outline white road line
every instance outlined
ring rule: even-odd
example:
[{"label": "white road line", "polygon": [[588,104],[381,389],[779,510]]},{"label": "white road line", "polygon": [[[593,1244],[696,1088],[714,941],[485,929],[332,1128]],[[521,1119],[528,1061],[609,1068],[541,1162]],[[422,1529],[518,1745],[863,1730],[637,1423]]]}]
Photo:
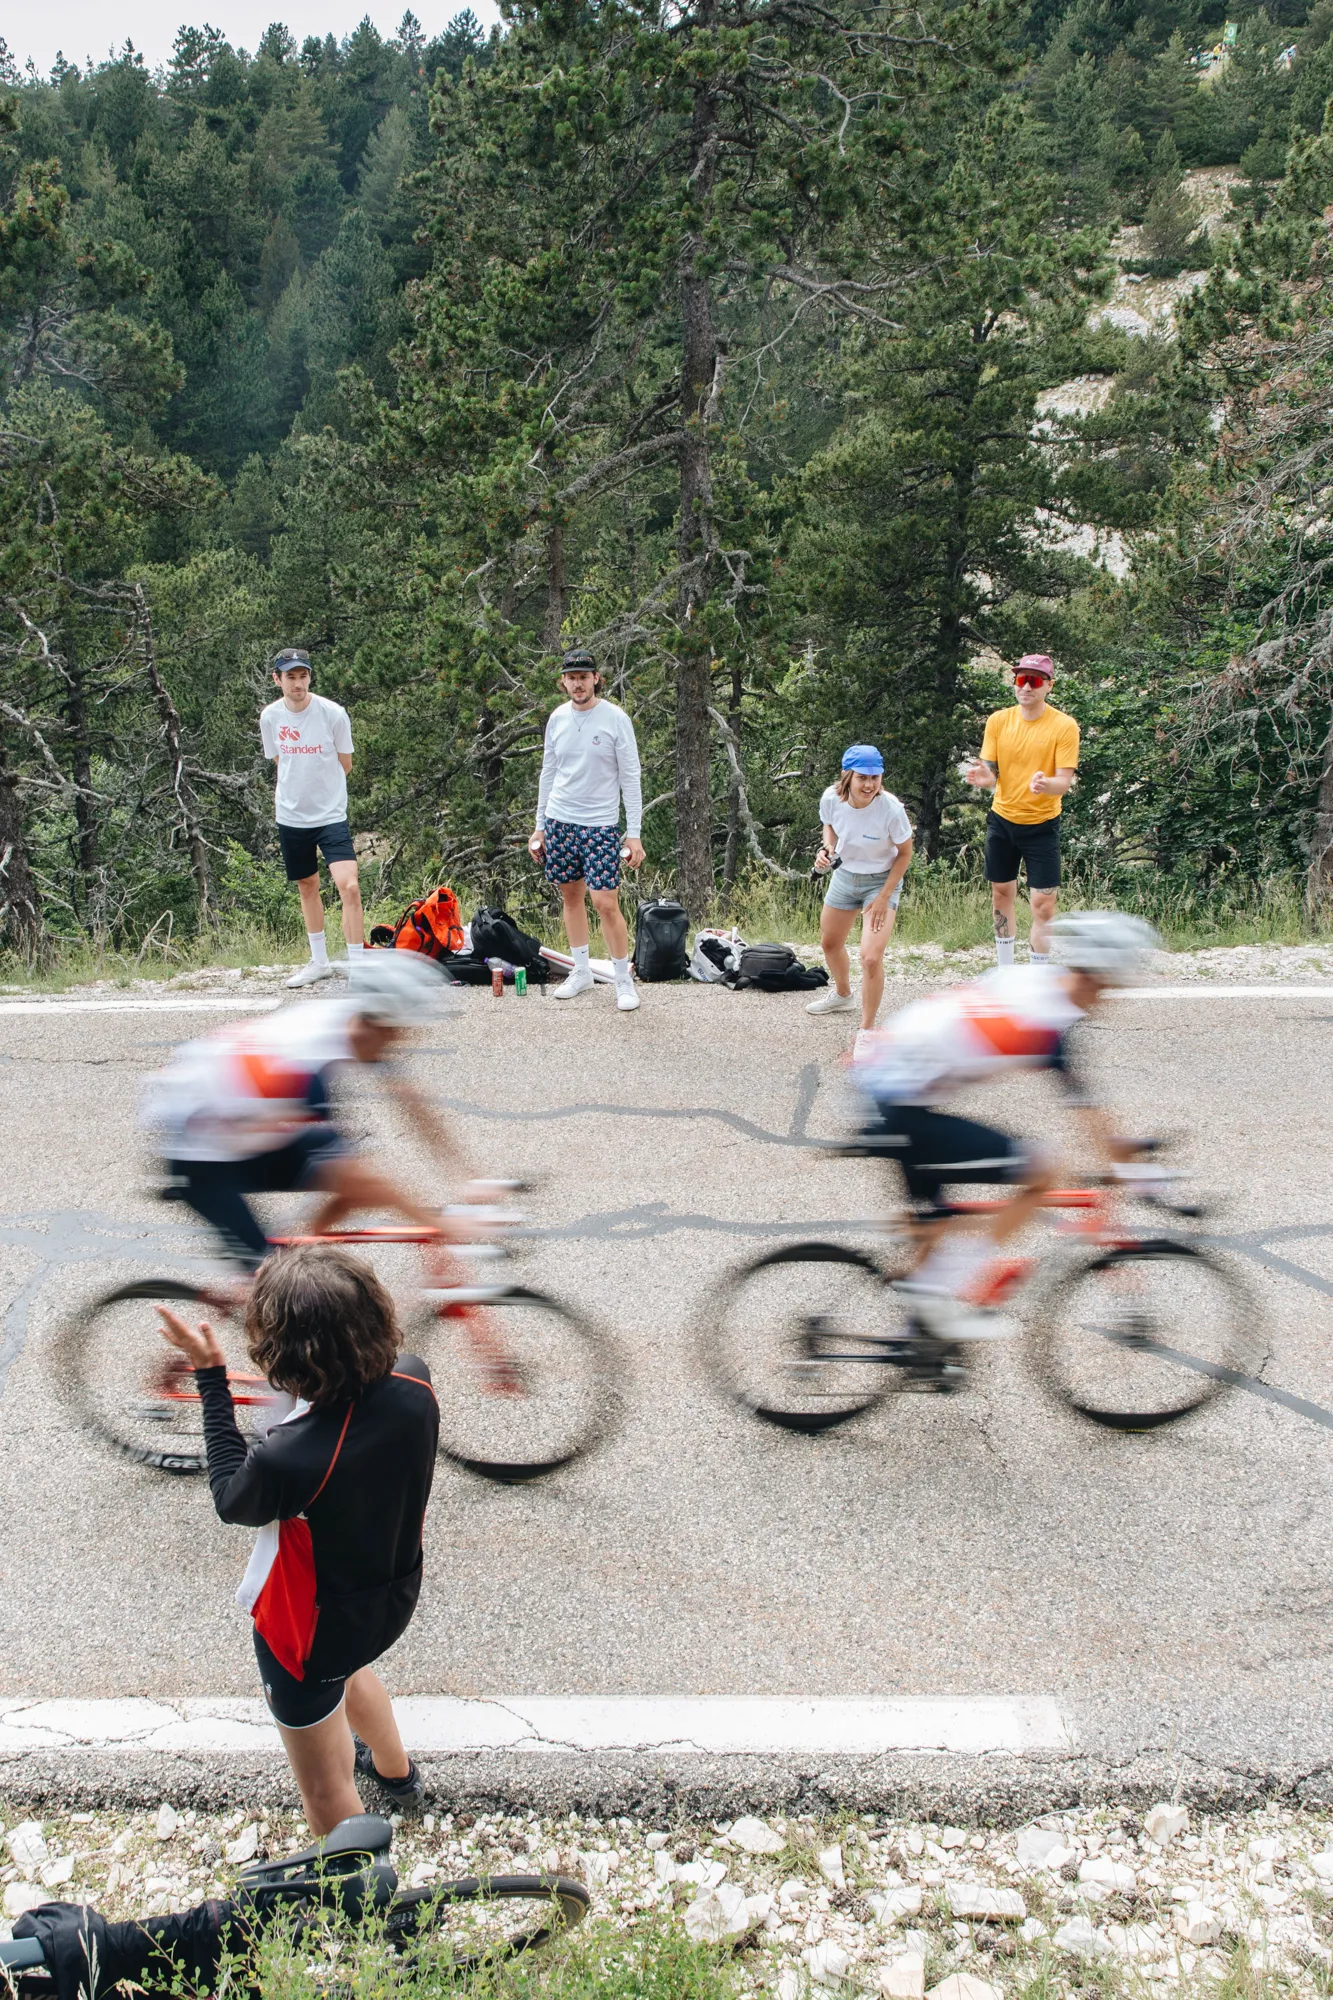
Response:
[{"label": "white road line", "polygon": [[0,1000],[0,1014],[19,1015],[60,1015],[78,1013],[208,1012],[229,1011],[256,1012],[273,1010],[283,1004],[277,997],[227,997],[174,996],[166,998],[14,1000]]},{"label": "white road line", "polygon": [[[690,1754],[785,1754],[873,1756],[893,1752],[985,1754],[1070,1752],[1076,1747],[1073,1729],[1057,1703],[1043,1698],[650,1698],[628,1697],[405,1698],[394,1705],[408,1748],[427,1754],[473,1754],[487,1750],[539,1754],[606,1751]],[[279,1756],[280,1744],[262,1701],[242,1699],[0,1701],[0,1752],[132,1750],[203,1756],[250,1751]]]}]

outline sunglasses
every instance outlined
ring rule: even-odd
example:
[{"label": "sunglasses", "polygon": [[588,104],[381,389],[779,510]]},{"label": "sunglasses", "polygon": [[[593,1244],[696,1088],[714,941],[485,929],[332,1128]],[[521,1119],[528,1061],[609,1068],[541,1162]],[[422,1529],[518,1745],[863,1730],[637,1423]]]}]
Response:
[{"label": "sunglasses", "polygon": [[1048,676],[1029,672],[1015,673],[1013,685],[1017,688],[1024,689],[1046,688],[1050,683]]}]

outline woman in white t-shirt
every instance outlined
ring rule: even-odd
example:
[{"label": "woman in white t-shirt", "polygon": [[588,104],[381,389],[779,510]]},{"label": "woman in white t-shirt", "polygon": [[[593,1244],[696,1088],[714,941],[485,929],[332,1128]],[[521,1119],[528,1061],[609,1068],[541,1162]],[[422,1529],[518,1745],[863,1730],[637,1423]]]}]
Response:
[{"label": "woman in white t-shirt", "polygon": [[884,987],[883,954],[894,928],[902,881],[913,854],[913,829],[901,801],[883,788],[883,757],[873,745],[852,745],[843,756],[840,779],[821,796],[822,843],[814,864],[817,873],[830,876],[821,918],[821,945],[834,986],[807,1006],[813,1015],[854,1011],[847,944],[856,917],[861,916],[861,1027],[873,1028]]}]

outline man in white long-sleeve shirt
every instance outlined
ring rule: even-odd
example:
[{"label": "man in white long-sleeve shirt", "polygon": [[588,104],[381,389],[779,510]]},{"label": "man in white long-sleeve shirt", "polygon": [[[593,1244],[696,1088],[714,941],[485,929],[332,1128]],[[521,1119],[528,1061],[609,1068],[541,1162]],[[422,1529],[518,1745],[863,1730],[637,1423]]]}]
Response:
[{"label": "man in white long-sleeve shirt", "polygon": [[621,860],[620,808],[623,796],[625,815],[625,861],[634,869],[645,859],[641,838],[641,771],[633,725],[621,707],[600,697],[600,675],[591,654],[579,648],[564,655],[559,683],[568,698],[547,720],[535,830],[528,845],[534,858],[544,861],[546,879],[560,887],[566,931],[574,968],[553,995],[568,1000],[592,988],[586,894],[596,910],[613,964],[618,1009],[629,1012],[640,1006],[629,966],[627,929],[618,898]]}]

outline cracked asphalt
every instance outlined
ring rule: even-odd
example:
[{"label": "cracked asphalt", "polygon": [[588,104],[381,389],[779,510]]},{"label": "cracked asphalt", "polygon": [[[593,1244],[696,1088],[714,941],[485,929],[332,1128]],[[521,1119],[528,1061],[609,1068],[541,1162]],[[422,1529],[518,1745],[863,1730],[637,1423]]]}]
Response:
[{"label": "cracked asphalt", "polygon": [[[697,1346],[721,1272],[766,1243],[811,1229],[863,1242],[886,1197],[875,1167],[821,1158],[804,1141],[848,1129],[843,1022],[807,1019],[801,997],[647,987],[639,1014],[622,1018],[601,990],[574,1006],[480,993],[412,1059],[416,1078],[449,1108],[479,1169],[537,1180],[522,1277],[575,1300],[616,1334],[629,1361],[624,1428],[597,1458],[531,1488],[490,1488],[442,1464],[429,1517],[426,1585],[416,1621],[387,1664],[394,1689],[417,1694],[1051,1695],[1065,1707],[1089,1766],[1306,1773],[1333,1761],[1333,1542],[1328,1503],[1333,1450],[1333,1214],[1328,1076],[1333,1010],[1323,998],[1121,1001],[1085,1032],[1088,1065],[1128,1128],[1178,1133],[1196,1185],[1225,1203],[1213,1226],[1248,1267],[1271,1328],[1263,1381],[1166,1434],[1120,1437],[1085,1425],[1044,1396],[1013,1344],[987,1350],[965,1396],[895,1399],[851,1431],[814,1441],[766,1430],[719,1401],[701,1371]],[[198,1015],[0,1015],[0,1146],[8,1166],[0,1216],[0,1694],[253,1695],[248,1622],[231,1600],[250,1538],[215,1521],[203,1481],[169,1481],[104,1456],[74,1429],[53,1396],[48,1365],[53,1329],[78,1301],[131,1273],[207,1267],[203,1241],[181,1211],[158,1205],[133,1113],[141,1081]],[[974,1101],[974,1109],[1077,1151],[1077,1133],[1047,1079],[1025,1078]],[[348,1121],[426,1189],[440,1189],[432,1167],[363,1082],[348,1092]]]}]

